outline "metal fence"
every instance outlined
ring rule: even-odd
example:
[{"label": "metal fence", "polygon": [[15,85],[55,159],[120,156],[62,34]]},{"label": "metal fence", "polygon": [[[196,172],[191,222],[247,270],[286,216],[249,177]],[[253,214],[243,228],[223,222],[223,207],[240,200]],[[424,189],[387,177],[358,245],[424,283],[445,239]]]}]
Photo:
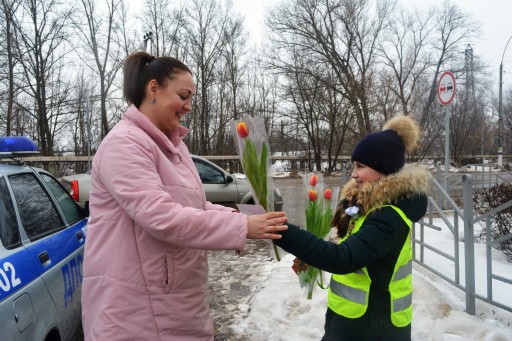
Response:
[{"label": "metal fence", "polygon": [[[493,271],[493,250],[498,244],[512,239],[512,233],[497,239],[493,240],[491,235],[492,219],[494,215],[512,206],[512,201],[507,202],[480,215],[475,215],[473,208],[473,194],[475,189],[487,188],[510,180],[511,173],[493,173],[491,169],[478,164],[479,168],[474,166],[472,174],[450,174],[449,178],[440,176],[441,172],[437,169],[436,176],[432,178],[432,194],[428,199],[429,204],[427,213],[423,219],[414,226],[413,233],[413,246],[414,260],[418,263],[465,292],[466,302],[466,313],[476,315],[476,299],[486,302],[507,311],[512,312],[512,306],[500,301],[493,296],[493,285],[507,285],[507,292],[512,292],[512,278],[503,276]],[[485,261],[486,291],[483,295],[477,293],[475,287],[476,280],[475,265],[475,227],[485,229]],[[441,230],[441,226],[436,226],[435,218],[440,219],[453,236],[453,247],[449,250],[442,250],[428,241],[425,233],[427,229]],[[449,274],[428,264],[432,254],[445,259],[453,264],[453,271]],[[460,196],[457,194],[460,186],[461,192]],[[464,252],[461,260],[461,247]]]}]

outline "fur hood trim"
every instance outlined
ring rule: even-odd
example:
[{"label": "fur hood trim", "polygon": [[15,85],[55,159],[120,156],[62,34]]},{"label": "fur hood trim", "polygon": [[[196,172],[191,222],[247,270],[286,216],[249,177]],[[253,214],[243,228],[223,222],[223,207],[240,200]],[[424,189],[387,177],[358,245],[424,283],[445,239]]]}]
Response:
[{"label": "fur hood trim", "polygon": [[378,181],[373,183],[366,183],[359,187],[354,179],[350,180],[343,188],[340,197],[338,207],[343,206],[348,202],[358,206],[362,214],[364,214],[373,208],[381,206],[385,204],[391,204],[404,197],[411,197],[418,194],[423,194],[428,195],[430,188],[430,172],[422,165],[417,163],[413,164],[406,164],[399,172],[383,177]]}]

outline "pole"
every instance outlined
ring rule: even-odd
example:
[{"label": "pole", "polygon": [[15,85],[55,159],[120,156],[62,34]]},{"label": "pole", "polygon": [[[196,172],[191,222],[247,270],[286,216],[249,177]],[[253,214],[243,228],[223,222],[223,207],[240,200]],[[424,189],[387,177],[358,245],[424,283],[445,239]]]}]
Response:
[{"label": "pole", "polygon": [[463,213],[464,225],[465,275],[466,312],[467,313],[474,316],[476,312],[475,295],[475,263],[473,213],[473,180],[471,175],[464,174],[462,178],[463,188],[463,199],[464,209]]},{"label": "pole", "polygon": [[503,65],[503,61],[505,53],[509,43],[512,38],[512,34],[508,40],[506,44],[503,52],[501,61],[500,65],[499,84],[499,105],[498,112],[499,116],[498,123],[498,164],[500,168],[504,164],[502,163],[503,159],[503,126],[502,103],[502,85]]},{"label": "pole", "polygon": [[450,120],[449,113],[449,107],[452,105],[445,105],[445,161],[444,159],[445,167],[445,189],[446,193],[449,193],[448,190],[449,165],[449,141],[450,125],[449,118]]},{"label": "pole", "polygon": [[499,116],[498,123],[498,167],[502,167],[503,158],[502,133],[502,78],[503,68],[503,64],[501,61],[500,65],[499,84],[499,108],[498,112]]}]

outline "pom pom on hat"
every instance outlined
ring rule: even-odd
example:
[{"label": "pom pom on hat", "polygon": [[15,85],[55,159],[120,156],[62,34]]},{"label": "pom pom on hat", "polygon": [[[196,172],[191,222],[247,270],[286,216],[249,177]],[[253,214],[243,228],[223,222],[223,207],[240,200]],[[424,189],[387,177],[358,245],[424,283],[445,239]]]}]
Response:
[{"label": "pom pom on hat", "polygon": [[356,146],[352,154],[352,161],[357,161],[376,170],[381,173],[387,175],[395,173],[401,169],[405,163],[405,151],[409,153],[416,148],[419,139],[420,131],[418,123],[409,116],[397,116],[386,123],[381,131],[372,133],[364,137]]},{"label": "pom pom on hat", "polygon": [[401,138],[407,153],[414,151],[418,144],[419,139],[420,135],[420,129],[418,124],[415,120],[408,116],[397,116],[388,121],[384,126],[382,130],[392,130],[396,132]]}]

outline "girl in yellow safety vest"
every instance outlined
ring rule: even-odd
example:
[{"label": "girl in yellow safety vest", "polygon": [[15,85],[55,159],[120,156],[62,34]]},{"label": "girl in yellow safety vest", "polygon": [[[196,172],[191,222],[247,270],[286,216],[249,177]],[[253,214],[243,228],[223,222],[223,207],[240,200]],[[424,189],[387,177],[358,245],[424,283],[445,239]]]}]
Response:
[{"label": "girl in yellow safety vest", "polygon": [[281,232],[282,238],[274,242],[309,265],[332,273],[328,294],[328,306],[326,314],[325,331],[322,341],[357,340],[399,340],[411,340],[412,305],[412,252],[410,239],[412,224],[422,218],[427,208],[427,194],[429,187],[429,173],[423,166],[415,164],[405,164],[405,152],[411,152],[417,145],[419,137],[419,127],[416,121],[406,115],[391,119],[385,124],[383,130],[369,134],[356,145],[352,155],[353,168],[352,179],[343,187],[332,224],[337,228],[340,241],[336,243],[319,239],[305,230],[290,224],[288,230]]}]

